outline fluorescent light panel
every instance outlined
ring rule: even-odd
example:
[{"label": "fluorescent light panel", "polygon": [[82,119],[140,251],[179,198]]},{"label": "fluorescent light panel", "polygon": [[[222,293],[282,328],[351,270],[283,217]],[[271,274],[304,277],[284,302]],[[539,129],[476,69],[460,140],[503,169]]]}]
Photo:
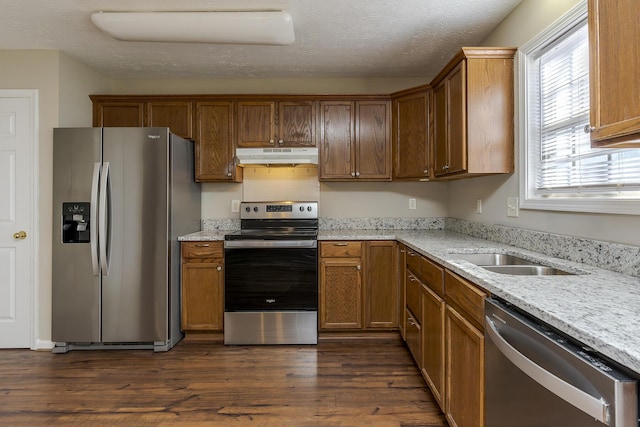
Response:
[{"label": "fluorescent light panel", "polygon": [[241,11],[237,12],[98,12],[91,15],[92,22],[104,32],[118,40],[144,42],[167,42],[190,43],[274,45],[289,45],[295,41],[295,37],[292,19],[289,13],[282,11]]}]

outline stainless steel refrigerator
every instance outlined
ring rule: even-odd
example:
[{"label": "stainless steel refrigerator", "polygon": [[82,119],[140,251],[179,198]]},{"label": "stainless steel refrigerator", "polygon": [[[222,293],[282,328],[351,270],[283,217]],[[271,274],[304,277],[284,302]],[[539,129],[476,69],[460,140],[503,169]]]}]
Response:
[{"label": "stainless steel refrigerator", "polygon": [[177,236],[200,230],[200,187],[194,180],[193,143],[171,134],[167,128],[60,128],[54,130],[53,154],[54,158],[53,194],[52,291],[52,339],[55,343],[54,352],[64,352],[74,349],[133,348],[152,348],[156,351],[168,351],[183,337],[180,328],[180,252]]}]

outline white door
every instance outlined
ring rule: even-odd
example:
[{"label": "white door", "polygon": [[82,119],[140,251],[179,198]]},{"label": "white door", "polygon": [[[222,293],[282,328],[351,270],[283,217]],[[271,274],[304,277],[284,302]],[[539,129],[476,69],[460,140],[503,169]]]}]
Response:
[{"label": "white door", "polygon": [[35,277],[35,254],[36,182],[35,163],[34,159],[36,148],[35,121],[36,91],[0,90],[0,348],[29,348],[35,346],[32,326],[33,318],[33,292]]}]

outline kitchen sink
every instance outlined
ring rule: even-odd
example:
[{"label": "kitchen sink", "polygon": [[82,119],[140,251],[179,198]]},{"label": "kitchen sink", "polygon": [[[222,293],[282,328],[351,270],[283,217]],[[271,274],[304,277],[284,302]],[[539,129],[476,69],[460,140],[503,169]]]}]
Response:
[{"label": "kitchen sink", "polygon": [[454,258],[464,260],[476,265],[481,266],[529,265],[539,265],[538,263],[513,255],[497,253],[474,253],[470,254],[456,254]]},{"label": "kitchen sink", "polygon": [[514,275],[527,275],[538,276],[561,275],[571,275],[575,274],[563,270],[552,267],[541,265],[494,265],[490,266],[480,266],[489,271],[503,274]]},{"label": "kitchen sink", "polygon": [[545,276],[556,275],[573,275],[575,274],[560,269],[544,265],[537,262],[514,255],[498,253],[467,253],[463,254],[455,254],[456,259],[464,260],[490,271],[502,274],[513,275]]}]

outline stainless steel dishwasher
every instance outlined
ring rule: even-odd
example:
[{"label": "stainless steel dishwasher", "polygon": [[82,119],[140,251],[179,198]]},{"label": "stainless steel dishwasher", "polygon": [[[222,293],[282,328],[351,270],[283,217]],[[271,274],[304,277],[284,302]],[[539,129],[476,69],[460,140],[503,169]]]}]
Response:
[{"label": "stainless steel dishwasher", "polygon": [[582,427],[595,426],[638,427],[638,385],[636,380],[576,342],[565,337],[506,303],[495,299],[487,299],[485,309],[485,378],[486,388],[485,399],[487,427]]}]

